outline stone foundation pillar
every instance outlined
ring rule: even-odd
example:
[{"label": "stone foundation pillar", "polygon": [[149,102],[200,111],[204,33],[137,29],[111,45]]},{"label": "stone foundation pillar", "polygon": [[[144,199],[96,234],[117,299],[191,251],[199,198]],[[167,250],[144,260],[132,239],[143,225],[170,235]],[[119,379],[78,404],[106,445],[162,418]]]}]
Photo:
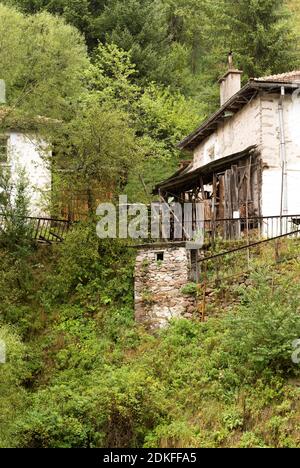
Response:
[{"label": "stone foundation pillar", "polygon": [[135,319],[139,322],[144,324],[150,328],[161,328],[167,325],[170,319],[175,318],[192,318],[196,310],[196,302],[195,298],[182,293],[182,289],[187,283],[191,282],[191,262],[190,257],[191,253],[184,247],[178,247],[170,246],[162,248],[150,246],[145,248],[140,248],[136,259],[135,272]]}]

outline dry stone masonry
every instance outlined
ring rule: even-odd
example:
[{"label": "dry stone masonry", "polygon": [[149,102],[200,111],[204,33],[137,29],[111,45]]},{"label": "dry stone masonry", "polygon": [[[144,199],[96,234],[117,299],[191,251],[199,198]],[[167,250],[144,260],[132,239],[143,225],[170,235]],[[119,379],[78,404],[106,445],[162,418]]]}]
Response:
[{"label": "dry stone masonry", "polygon": [[176,247],[155,248],[148,248],[140,249],[137,256],[135,268],[135,317],[138,322],[142,323],[150,328],[161,328],[167,325],[172,318],[192,318],[196,311],[196,301],[194,297],[183,294],[182,289],[187,283],[191,282],[190,259],[190,252],[184,247]]}]

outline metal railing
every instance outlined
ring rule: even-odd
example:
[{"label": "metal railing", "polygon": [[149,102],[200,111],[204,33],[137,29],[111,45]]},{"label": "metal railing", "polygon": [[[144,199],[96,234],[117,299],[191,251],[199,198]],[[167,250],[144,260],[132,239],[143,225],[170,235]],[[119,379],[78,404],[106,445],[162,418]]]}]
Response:
[{"label": "metal railing", "polygon": [[196,265],[196,269],[193,273],[193,280],[198,284],[197,295],[198,308],[200,313],[201,320],[205,320],[205,316],[209,315],[207,305],[208,301],[215,304],[222,303],[222,307],[214,308],[214,314],[218,314],[228,306],[231,307],[240,301],[237,286],[241,285],[245,286],[252,285],[251,273],[255,272],[266,277],[275,289],[276,273],[280,267],[286,268],[288,262],[291,266],[300,264],[300,226],[294,231],[271,238],[249,243],[247,245],[231,248],[227,245],[225,251],[197,252]]},{"label": "metal railing", "polygon": [[178,237],[178,228],[176,229],[177,235],[173,236],[175,232],[173,228],[174,220],[171,213],[171,221],[167,223],[161,222],[161,232],[165,232],[169,231],[169,236],[168,240],[173,241],[184,241],[189,240],[186,235],[186,231],[192,231],[188,228],[191,226],[195,235],[199,230],[203,230],[203,236],[206,243],[211,243],[220,240],[229,241],[238,240],[247,242],[262,239],[269,239],[296,231],[300,225],[300,214],[294,215],[260,217],[238,218],[210,219],[186,221],[183,219],[182,224],[182,228]]},{"label": "metal railing", "polygon": [[[48,244],[58,243],[63,241],[70,227],[71,223],[66,220],[52,218],[42,217],[26,217],[22,219],[22,223],[24,227],[24,231],[27,236],[36,242]],[[7,215],[0,212],[0,229],[3,231],[7,230],[9,223],[17,223],[19,220],[13,216]]]},{"label": "metal railing", "polygon": [[249,240],[263,239],[269,239],[296,231],[300,223],[300,215],[292,215],[276,216],[240,218],[236,219],[232,218],[228,219],[204,220],[204,228],[206,236],[211,239],[234,240],[251,239]]}]

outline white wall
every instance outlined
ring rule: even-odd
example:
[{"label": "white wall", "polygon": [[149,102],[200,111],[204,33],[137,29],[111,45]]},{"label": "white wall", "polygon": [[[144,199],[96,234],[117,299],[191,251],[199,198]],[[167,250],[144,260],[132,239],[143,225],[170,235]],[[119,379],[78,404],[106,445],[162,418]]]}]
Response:
[{"label": "white wall", "polygon": [[46,202],[51,190],[51,172],[49,169],[47,161],[47,148],[46,144],[35,136],[16,132],[10,132],[8,142],[8,159],[10,167],[11,177],[13,184],[17,182],[21,170],[24,169],[29,183],[28,190],[30,197],[30,211],[32,216],[48,216]]},{"label": "white wall", "polygon": [[[280,215],[281,187],[282,171],[281,167],[280,148],[280,136],[279,115],[278,111],[279,99],[279,95],[270,95],[262,98],[262,143],[261,147],[263,163],[265,167],[263,175],[262,200],[262,214],[265,216],[276,215]],[[286,143],[287,170],[288,200],[288,215],[300,214],[300,99],[294,99],[290,96],[286,96],[283,103],[284,115],[284,127]]]},{"label": "white wall", "polygon": [[[214,160],[222,158],[244,150],[250,146],[261,144],[261,118],[260,99],[256,99],[247,105],[231,118],[219,125],[217,131],[203,141],[194,151],[194,156],[193,169],[203,166]],[[214,147],[215,156],[211,160],[210,153]]]},{"label": "white wall", "polygon": [[[203,166],[212,161],[210,155],[214,147],[214,159],[219,159],[244,150],[249,146],[257,145],[261,152],[263,164],[262,197],[262,216],[276,216],[280,215],[281,183],[280,134],[278,109],[279,101],[279,94],[262,93],[234,116],[221,124],[215,132],[201,143],[194,151],[193,169]],[[283,99],[286,145],[288,180],[288,214],[300,214],[300,93],[298,98],[294,99],[288,95]]]}]

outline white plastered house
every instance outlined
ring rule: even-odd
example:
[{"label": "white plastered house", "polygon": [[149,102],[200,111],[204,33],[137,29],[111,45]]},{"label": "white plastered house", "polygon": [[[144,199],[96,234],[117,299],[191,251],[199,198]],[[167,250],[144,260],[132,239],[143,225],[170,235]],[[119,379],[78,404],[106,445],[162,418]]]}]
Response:
[{"label": "white plastered house", "polygon": [[7,107],[1,106],[0,109],[1,128],[0,135],[0,165],[2,172],[8,174],[12,186],[17,187],[19,178],[24,176],[27,183],[27,194],[29,197],[29,205],[30,215],[34,217],[46,216],[48,214],[47,205],[51,191],[51,170],[49,166],[49,157],[51,152],[46,142],[39,134],[38,128],[43,124],[43,119],[40,117],[33,119],[19,118],[15,116],[13,110]]},{"label": "white plastered house", "polygon": [[179,148],[191,153],[192,161],[167,180],[160,183],[155,190],[167,199],[170,194],[182,200],[192,193],[210,202],[211,216],[217,219],[244,216],[246,210],[248,216],[262,217],[300,214],[300,70],[278,75],[249,80],[245,86],[241,87],[241,71],[230,68],[220,81],[220,93],[221,107],[192,133],[180,143]]}]

